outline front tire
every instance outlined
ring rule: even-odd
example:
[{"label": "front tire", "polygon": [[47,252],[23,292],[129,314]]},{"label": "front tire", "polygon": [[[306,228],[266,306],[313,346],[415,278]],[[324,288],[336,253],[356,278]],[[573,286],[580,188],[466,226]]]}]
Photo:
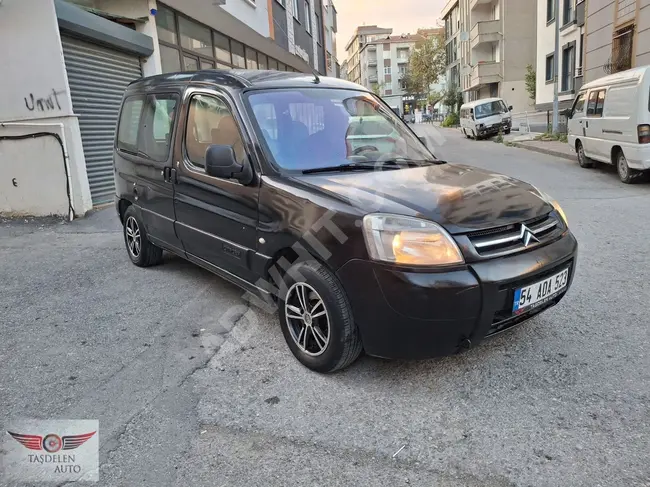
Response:
[{"label": "front tire", "polygon": [[130,259],[136,266],[143,267],[149,267],[159,264],[162,260],[162,249],[156,246],[149,241],[146,231],[138,213],[134,206],[129,206],[126,211],[123,218],[123,232],[128,255]]},{"label": "front tire", "polygon": [[353,363],[362,352],[362,342],[352,314],[352,310],[342,286],[335,275],[318,262],[311,261],[296,264],[287,272],[285,293],[279,301],[279,317],[283,335],[293,355],[304,365],[310,369],[322,373],[330,373],[344,368]]},{"label": "front tire", "polygon": [[576,144],[576,150],[580,167],[585,168],[590,168],[594,167],[594,163],[592,159],[588,158],[585,154],[583,145],[579,140]]}]

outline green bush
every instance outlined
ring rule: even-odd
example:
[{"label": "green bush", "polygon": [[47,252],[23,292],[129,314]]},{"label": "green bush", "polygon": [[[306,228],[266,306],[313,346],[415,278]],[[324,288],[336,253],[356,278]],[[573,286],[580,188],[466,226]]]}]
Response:
[{"label": "green bush", "polygon": [[450,113],[444,120],[442,123],[443,128],[444,127],[449,127],[458,126],[460,123],[460,119],[459,114],[455,113]]}]

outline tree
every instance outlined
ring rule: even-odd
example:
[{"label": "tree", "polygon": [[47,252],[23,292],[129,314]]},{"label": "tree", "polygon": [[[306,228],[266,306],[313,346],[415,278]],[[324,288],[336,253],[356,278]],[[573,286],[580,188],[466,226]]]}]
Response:
[{"label": "tree", "polygon": [[455,84],[451,84],[443,94],[442,98],[444,105],[448,106],[452,112],[458,112],[463,102],[462,93]]},{"label": "tree", "polygon": [[402,75],[401,80],[405,88],[405,92],[409,94],[418,94],[424,92],[424,87],[421,81],[415,77],[411,71],[408,65],[406,69]]},{"label": "tree", "polygon": [[384,85],[383,81],[382,83],[373,83],[371,89],[374,94],[378,96],[381,96],[382,92],[382,89]]},{"label": "tree", "polygon": [[420,88],[420,93],[429,91],[429,86],[437,82],[440,77],[446,72],[446,54],[444,40],[442,36],[438,35],[433,35],[418,43],[410,56],[407,71],[412,79],[412,83],[413,87]]},{"label": "tree", "polygon": [[533,102],[536,100],[536,72],[530,64],[526,66],[525,83],[527,93],[528,91],[529,96]]}]

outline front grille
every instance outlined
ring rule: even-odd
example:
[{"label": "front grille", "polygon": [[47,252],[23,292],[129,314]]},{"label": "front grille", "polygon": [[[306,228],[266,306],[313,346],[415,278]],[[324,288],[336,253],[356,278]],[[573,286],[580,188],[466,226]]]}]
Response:
[{"label": "front grille", "polygon": [[493,256],[512,253],[534,248],[553,239],[562,228],[561,222],[549,213],[548,215],[531,219],[522,223],[508,225],[470,233],[467,236],[478,254],[482,256]]}]

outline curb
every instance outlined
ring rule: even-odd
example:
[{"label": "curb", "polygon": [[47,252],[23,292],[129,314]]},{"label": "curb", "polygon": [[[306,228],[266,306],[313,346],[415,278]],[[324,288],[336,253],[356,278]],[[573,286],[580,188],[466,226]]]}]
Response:
[{"label": "curb", "polygon": [[514,147],[521,148],[532,151],[553,156],[571,160],[575,160],[575,154],[571,154],[564,152],[551,149],[547,149],[534,146],[531,146],[521,142],[513,142],[512,145]]}]

